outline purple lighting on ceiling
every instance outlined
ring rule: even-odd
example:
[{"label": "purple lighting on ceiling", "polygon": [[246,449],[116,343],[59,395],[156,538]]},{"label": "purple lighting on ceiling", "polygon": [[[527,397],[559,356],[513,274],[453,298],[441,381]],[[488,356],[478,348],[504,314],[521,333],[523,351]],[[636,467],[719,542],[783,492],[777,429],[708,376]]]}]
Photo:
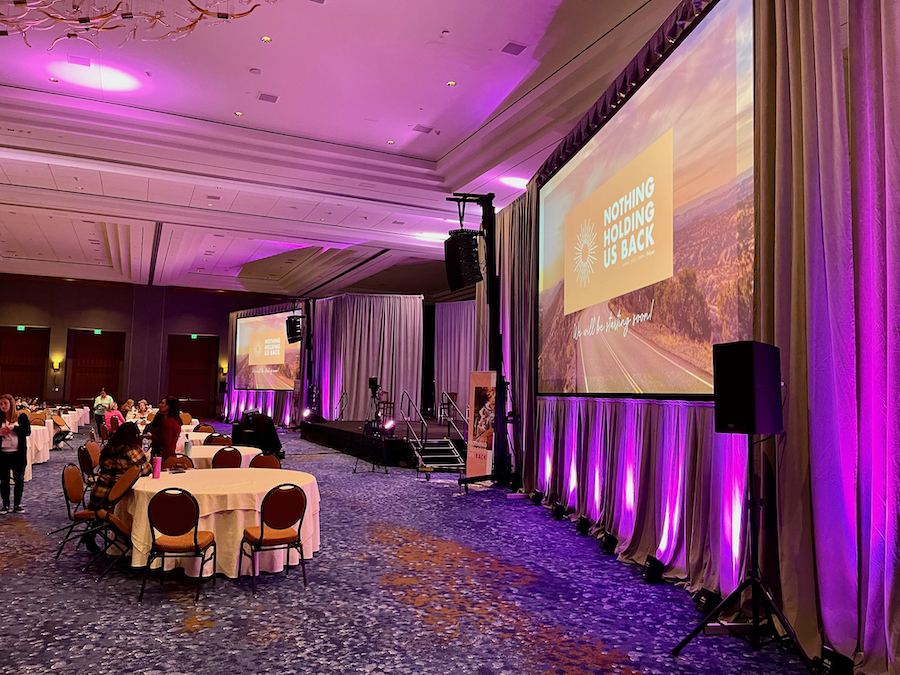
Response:
[{"label": "purple lighting on ceiling", "polygon": [[526,190],[528,182],[529,179],[525,178],[513,177],[508,176],[500,178],[500,182],[510,187],[521,190]]},{"label": "purple lighting on ceiling", "polygon": [[142,88],[141,82],[135,77],[125,72],[112,67],[93,63],[89,65],[82,65],[61,61],[53,61],[47,67],[47,72],[61,81],[91,89],[108,92],[121,92],[134,91]]}]

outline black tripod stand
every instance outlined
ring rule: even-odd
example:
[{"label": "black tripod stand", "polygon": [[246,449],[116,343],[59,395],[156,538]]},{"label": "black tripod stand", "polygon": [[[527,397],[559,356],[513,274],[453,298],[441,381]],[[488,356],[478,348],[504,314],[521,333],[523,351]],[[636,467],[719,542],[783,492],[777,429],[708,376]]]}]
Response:
[{"label": "black tripod stand", "polygon": [[[381,455],[381,463],[384,469],[384,474],[388,473],[386,458],[386,448],[382,422],[379,407],[378,395],[381,390],[376,377],[369,377],[369,386],[371,393],[371,397],[369,401],[364,429],[364,436],[379,440]],[[369,459],[371,463],[371,472],[374,472],[377,465],[376,451],[373,449]],[[357,456],[356,462],[352,473],[357,473],[359,462],[361,457]]]},{"label": "black tripod stand", "polygon": [[[761,575],[759,567],[759,525],[762,500],[757,496],[756,477],[754,469],[754,434],[748,434],[747,491],[746,507],[748,512],[748,519],[750,546],[750,566],[745,579],[734,591],[709,612],[687,637],[682,640],[672,651],[672,655],[676,656],[709,624],[717,621],[720,613],[729,606],[740,603],[743,592],[749,588],[751,598],[752,614],[751,633],[749,638],[729,628],[734,635],[747,642],[756,650],[778,639],[773,638],[767,642],[763,642],[764,629],[773,627],[773,615],[777,618],[807,669],[812,675],[816,673],[815,667],[800,645],[795,632],[785,616],[774,600],[770,591]],[[767,625],[761,624],[764,618]]]}]

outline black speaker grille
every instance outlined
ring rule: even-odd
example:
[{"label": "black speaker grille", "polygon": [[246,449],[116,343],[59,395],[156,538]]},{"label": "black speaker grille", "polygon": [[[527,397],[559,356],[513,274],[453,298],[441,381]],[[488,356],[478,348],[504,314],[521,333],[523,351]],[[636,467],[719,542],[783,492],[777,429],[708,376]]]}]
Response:
[{"label": "black speaker grille", "polygon": [[288,343],[293,344],[302,341],[302,316],[292,315],[286,318],[286,334]]},{"label": "black speaker grille", "polygon": [[482,280],[478,250],[478,232],[471,230],[462,229],[449,232],[449,237],[445,242],[445,267],[450,288],[455,291],[476,284]]}]

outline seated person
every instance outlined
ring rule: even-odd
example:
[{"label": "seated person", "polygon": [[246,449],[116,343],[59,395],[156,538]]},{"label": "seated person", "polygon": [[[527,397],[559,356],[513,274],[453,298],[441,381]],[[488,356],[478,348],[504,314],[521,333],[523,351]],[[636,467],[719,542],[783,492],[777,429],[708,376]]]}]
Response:
[{"label": "seated person", "polygon": [[151,411],[148,403],[145,399],[141,399],[138,403],[136,408],[131,411],[131,413],[135,420],[141,420],[146,421]]},{"label": "seated person", "polygon": [[178,399],[174,397],[168,397],[161,401],[158,411],[151,424],[147,426],[145,430],[150,436],[153,456],[161,456],[164,460],[168,457],[176,454],[177,444],[181,434],[180,405]]},{"label": "seated person", "polygon": [[119,409],[122,414],[127,416],[132,410],[134,405],[133,399],[129,398],[121,405]]},{"label": "seated person", "polygon": [[104,415],[104,421],[107,429],[111,434],[113,431],[111,424],[111,419],[116,418],[119,422],[119,428],[126,423],[122,414],[118,409],[117,403],[113,401],[107,410]]},{"label": "seated person", "polygon": [[123,423],[110,438],[108,443],[101,451],[99,462],[99,472],[92,488],[88,507],[91,511],[106,507],[106,499],[113,485],[132,465],[138,465],[141,469],[141,475],[149,475],[151,467],[147,458],[141,447],[142,440],[140,432],[134,423]]},{"label": "seated person", "polygon": [[[101,451],[99,462],[99,472],[93,485],[87,509],[95,510],[107,507],[107,498],[116,481],[133,465],[141,466],[141,475],[149,475],[151,467],[141,446],[142,438],[137,426],[132,423],[124,423],[110,438],[108,443]],[[100,549],[96,542],[94,534],[86,534],[82,539],[87,549],[96,554]]]}]

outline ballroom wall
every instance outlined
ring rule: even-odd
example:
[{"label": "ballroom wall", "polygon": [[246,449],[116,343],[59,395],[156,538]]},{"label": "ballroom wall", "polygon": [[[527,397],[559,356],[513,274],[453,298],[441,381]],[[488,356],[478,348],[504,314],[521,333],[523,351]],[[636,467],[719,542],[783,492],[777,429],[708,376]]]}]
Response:
[{"label": "ballroom wall", "polygon": [[[167,394],[167,336],[173,334],[215,335],[219,337],[219,364],[227,363],[229,312],[270,304],[284,299],[277,296],[193,290],[177,288],[82,282],[48,278],[0,275],[0,325],[50,327],[50,349],[44,398],[51,402],[65,401],[67,335],[70,328],[95,329],[125,333],[125,363],[121,397],[157,399]],[[52,372],[51,360],[61,357],[60,373]]]}]

